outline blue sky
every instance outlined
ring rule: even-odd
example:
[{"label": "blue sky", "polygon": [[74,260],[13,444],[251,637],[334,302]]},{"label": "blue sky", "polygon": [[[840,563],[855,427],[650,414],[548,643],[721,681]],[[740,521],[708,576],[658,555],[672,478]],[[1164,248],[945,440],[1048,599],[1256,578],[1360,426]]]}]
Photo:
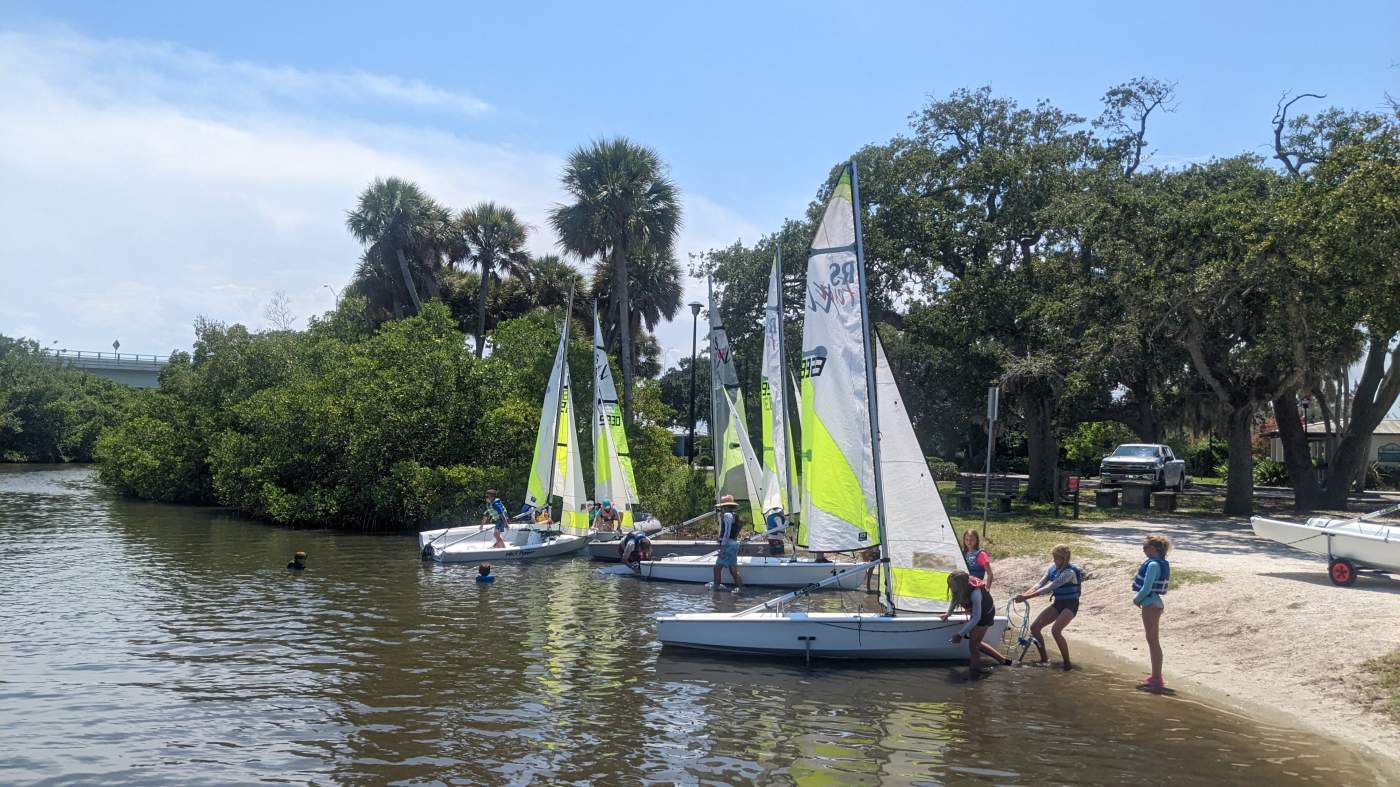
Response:
[{"label": "blue sky", "polygon": [[[123,3],[13,2],[0,6],[0,170],[10,182],[0,193],[0,331],[90,350],[120,338],[124,349],[160,352],[188,346],[196,314],[262,327],[262,307],[280,289],[301,318],[328,308],[359,252],[343,228],[343,212],[372,176],[412,177],[451,206],[492,198],[514,206],[537,228],[530,245],[540,253],[554,247],[544,219],[558,195],[558,166],[571,149],[592,138],[623,133],[658,150],[687,200],[680,255],[753,238],[803,210],[831,165],[861,146],[899,134],[928,96],[985,84],[1026,103],[1042,98],[1091,117],[1105,88],[1140,74],[1178,82],[1179,108],[1152,128],[1153,163],[1172,165],[1245,151],[1267,152],[1273,107],[1284,90],[1321,92],[1340,107],[1378,108],[1387,91],[1400,95],[1400,4],[1171,3],[1155,9],[1118,4],[978,3],[431,3],[373,6],[344,3]],[[669,362],[688,349],[688,324],[661,330]]]}]

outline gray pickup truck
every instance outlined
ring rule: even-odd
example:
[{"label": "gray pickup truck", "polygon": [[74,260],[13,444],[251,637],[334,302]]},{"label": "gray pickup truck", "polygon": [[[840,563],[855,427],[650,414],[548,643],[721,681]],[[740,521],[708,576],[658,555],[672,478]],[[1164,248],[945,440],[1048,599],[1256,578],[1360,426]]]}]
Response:
[{"label": "gray pickup truck", "polygon": [[1187,480],[1184,460],[1177,459],[1169,446],[1158,444],[1124,444],[1117,447],[1112,454],[1102,460],[1100,468],[1101,486],[1115,486],[1124,481],[1151,482],[1154,490],[1171,489],[1181,491],[1185,487]]}]

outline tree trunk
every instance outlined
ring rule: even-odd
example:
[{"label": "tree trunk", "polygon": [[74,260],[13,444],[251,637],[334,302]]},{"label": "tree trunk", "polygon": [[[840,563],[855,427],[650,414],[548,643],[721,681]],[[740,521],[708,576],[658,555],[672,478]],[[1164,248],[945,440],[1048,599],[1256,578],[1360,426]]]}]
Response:
[{"label": "tree trunk", "polygon": [[408,295],[414,307],[415,314],[421,311],[422,304],[412,277],[411,272],[404,254],[401,249],[395,249],[400,269]]},{"label": "tree trunk", "polygon": [[1054,500],[1055,487],[1054,480],[1058,454],[1058,447],[1054,427],[1054,403],[1050,398],[1027,395],[1022,408],[1025,421],[1029,459],[1029,479],[1026,496],[1030,501],[1047,502]]},{"label": "tree trunk", "polygon": [[1393,335],[1372,335],[1362,374],[1350,398],[1351,408],[1334,453],[1330,456],[1326,488],[1322,496],[1322,504],[1329,509],[1346,510],[1348,493],[1353,483],[1363,488],[1368,464],[1371,443],[1374,431],[1400,395],[1400,345],[1393,352],[1389,347]]},{"label": "tree trunk", "polygon": [[478,358],[483,358],[486,327],[486,308],[488,292],[489,276],[488,262],[482,261],[478,301],[478,324],[476,340],[476,354]]},{"label": "tree trunk", "polygon": [[1299,419],[1296,396],[1289,392],[1273,400],[1273,408],[1283,449],[1284,461],[1294,493],[1294,509],[1300,511],[1316,509],[1320,492],[1312,466],[1310,447],[1305,430]]},{"label": "tree trunk", "polygon": [[1224,513],[1229,516],[1249,516],[1253,513],[1252,500],[1253,487],[1252,424],[1253,408],[1249,404],[1238,406],[1228,414],[1228,475]]},{"label": "tree trunk", "polygon": [[621,340],[621,357],[623,376],[623,411],[625,427],[630,428],[633,422],[632,402],[633,384],[633,352],[630,327],[629,310],[630,305],[626,254],[626,236],[614,249],[614,291],[617,297],[616,310],[616,323],[619,328]]}]

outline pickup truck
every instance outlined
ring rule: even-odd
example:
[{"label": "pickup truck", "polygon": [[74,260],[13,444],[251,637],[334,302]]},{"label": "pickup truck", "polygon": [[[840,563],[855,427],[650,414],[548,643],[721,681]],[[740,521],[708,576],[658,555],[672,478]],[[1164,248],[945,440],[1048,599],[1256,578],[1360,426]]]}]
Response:
[{"label": "pickup truck", "polygon": [[1117,447],[1111,455],[1104,457],[1100,467],[1101,486],[1115,486],[1124,481],[1151,482],[1154,490],[1169,489],[1180,491],[1185,487],[1187,479],[1184,460],[1177,459],[1169,446],[1158,444],[1124,444]]}]

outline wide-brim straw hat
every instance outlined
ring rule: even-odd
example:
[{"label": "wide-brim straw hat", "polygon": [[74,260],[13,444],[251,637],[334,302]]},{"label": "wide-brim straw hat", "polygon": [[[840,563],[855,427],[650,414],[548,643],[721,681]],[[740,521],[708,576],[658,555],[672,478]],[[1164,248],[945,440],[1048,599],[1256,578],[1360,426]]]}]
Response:
[{"label": "wide-brim straw hat", "polygon": [[739,506],[732,495],[727,494],[722,496],[717,504],[717,507],[722,508],[738,508]]}]

